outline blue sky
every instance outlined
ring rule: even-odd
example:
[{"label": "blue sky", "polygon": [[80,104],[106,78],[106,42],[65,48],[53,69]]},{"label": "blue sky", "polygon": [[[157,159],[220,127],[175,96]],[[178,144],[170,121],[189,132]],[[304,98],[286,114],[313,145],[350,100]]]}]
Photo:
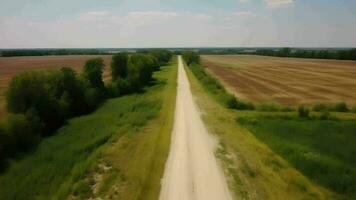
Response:
[{"label": "blue sky", "polygon": [[271,46],[313,47],[356,47],[356,0],[189,0],[65,0],[0,0],[0,48],[59,48],[82,47],[205,47],[220,46],[224,47]]}]

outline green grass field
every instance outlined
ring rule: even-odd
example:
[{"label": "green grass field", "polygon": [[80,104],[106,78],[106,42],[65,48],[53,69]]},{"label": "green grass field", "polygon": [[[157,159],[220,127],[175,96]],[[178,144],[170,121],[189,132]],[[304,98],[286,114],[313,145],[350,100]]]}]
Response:
[{"label": "green grass field", "polygon": [[293,119],[287,120],[283,119],[263,118],[239,118],[238,121],[249,129],[261,141],[265,143],[275,152],[291,163],[294,167],[313,180],[324,186],[329,188],[352,199],[356,198],[356,159],[355,155],[356,151],[356,121],[303,120]]},{"label": "green grass field", "polygon": [[[43,140],[35,151],[21,159],[12,161],[8,170],[0,176],[0,199],[85,199],[95,196],[100,196],[104,197],[123,194],[128,194],[125,199],[142,199],[145,194],[151,195],[151,199],[156,199],[159,189],[159,178],[163,174],[164,164],[168,153],[174,108],[176,84],[176,64],[172,61],[171,66],[163,67],[161,71],[155,73],[156,83],[141,94],[131,95],[109,100],[95,112],[89,115],[72,119],[53,136]],[[112,187],[119,184],[123,186]]]}]

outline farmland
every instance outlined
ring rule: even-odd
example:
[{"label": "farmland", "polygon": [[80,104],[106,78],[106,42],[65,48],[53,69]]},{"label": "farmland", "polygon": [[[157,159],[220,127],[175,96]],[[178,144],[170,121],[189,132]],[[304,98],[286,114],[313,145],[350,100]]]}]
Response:
[{"label": "farmland", "polygon": [[[43,56],[21,57],[0,57],[0,120],[5,113],[4,104],[4,93],[9,82],[13,76],[21,72],[28,70],[56,69],[67,66],[72,67],[77,71],[81,70],[86,60],[97,57],[103,57],[105,65],[110,67],[111,56],[107,55],[93,56],[80,56],[76,55],[74,56]],[[106,67],[104,74],[104,79],[110,77],[108,67]]]},{"label": "farmland", "polygon": [[[355,166],[354,152],[356,117],[354,113],[331,112],[325,111],[319,112],[314,109],[312,113],[305,107],[300,107],[297,102],[292,105],[299,106],[298,111],[294,109],[277,109],[284,107],[278,105],[273,109],[261,109],[264,104],[253,108],[230,106],[229,93],[234,89],[226,82],[221,86],[219,79],[223,80],[228,74],[222,77],[212,71],[210,67],[205,68],[198,63],[193,63],[187,67],[191,73],[190,77],[197,101],[201,108],[206,122],[211,132],[217,134],[220,139],[220,146],[216,154],[224,163],[230,182],[230,186],[235,195],[244,199],[355,199]],[[228,71],[233,76],[238,69],[222,58],[235,56],[214,57],[223,67],[216,66],[218,73],[220,69]],[[307,109],[307,115],[302,115],[301,108]],[[239,65],[243,71],[249,67]],[[229,90],[224,89],[223,85],[230,86]],[[206,56],[203,62],[207,67]],[[331,98],[327,103],[334,103]],[[340,78],[341,82],[348,78]],[[213,74],[204,72],[210,70]],[[199,84],[193,84],[198,80]],[[345,87],[340,85],[340,89]]]},{"label": "farmland", "polygon": [[230,91],[234,92],[238,97],[258,103],[267,102],[278,103],[284,105],[310,104],[319,103],[331,104],[337,102],[345,102],[350,105],[356,105],[356,61],[325,60],[271,57],[244,55],[215,55],[211,56],[202,56],[202,64],[206,67],[224,83]]}]

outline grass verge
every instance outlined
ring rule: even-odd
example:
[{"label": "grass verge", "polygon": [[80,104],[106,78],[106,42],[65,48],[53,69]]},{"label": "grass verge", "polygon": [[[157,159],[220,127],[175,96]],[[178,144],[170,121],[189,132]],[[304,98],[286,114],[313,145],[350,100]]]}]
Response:
[{"label": "grass verge", "polygon": [[238,199],[334,199],[340,197],[331,191],[317,185],[312,182],[281,157],[270,149],[267,145],[261,142],[247,129],[235,122],[236,116],[242,115],[247,112],[252,113],[257,111],[249,111],[239,112],[224,107],[210,94],[206,90],[204,83],[200,81],[194,75],[190,67],[187,67],[188,76],[191,83],[191,87],[197,103],[203,113],[203,119],[208,127],[209,131],[217,135],[220,141],[220,146],[216,153],[222,161],[229,183],[230,188]]},{"label": "grass verge", "polygon": [[12,161],[9,170],[0,176],[0,199],[85,199],[98,196],[108,197],[123,196],[127,199],[157,199],[160,185],[159,179],[162,175],[166,158],[168,154],[171,126],[172,128],[176,88],[176,63],[172,62],[170,67],[162,67],[161,71],[155,73],[156,83],[141,94],[132,95],[109,100],[95,112],[89,115],[72,119],[52,137],[43,140],[36,150],[31,154],[20,160]]}]

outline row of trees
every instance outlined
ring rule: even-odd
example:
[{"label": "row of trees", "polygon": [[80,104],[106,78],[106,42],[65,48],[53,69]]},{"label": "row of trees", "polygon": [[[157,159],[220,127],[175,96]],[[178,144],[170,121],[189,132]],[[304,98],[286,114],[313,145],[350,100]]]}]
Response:
[{"label": "row of trees", "polygon": [[268,56],[288,57],[305,58],[327,59],[351,60],[356,60],[356,49],[344,50],[314,50],[296,49],[296,50],[289,48],[283,48],[281,49],[259,49],[255,51],[257,52],[245,53],[248,54],[252,54]]},{"label": "row of trees", "polygon": [[59,70],[43,71],[30,71],[24,72],[13,77],[10,83],[6,94],[7,106],[9,115],[3,124],[0,125],[0,167],[6,165],[6,159],[27,151],[36,145],[42,137],[47,137],[51,135],[70,118],[88,113],[96,109],[103,102],[108,98],[141,91],[152,79],[152,75],[154,71],[159,70],[160,66],[168,62],[171,56],[170,52],[164,51],[159,52],[127,54],[123,53],[115,54],[112,59],[111,68],[112,80],[105,84],[102,77],[105,65],[102,58],[97,58],[88,60],[83,67],[82,73],[78,74],[72,68],[64,67]]}]

